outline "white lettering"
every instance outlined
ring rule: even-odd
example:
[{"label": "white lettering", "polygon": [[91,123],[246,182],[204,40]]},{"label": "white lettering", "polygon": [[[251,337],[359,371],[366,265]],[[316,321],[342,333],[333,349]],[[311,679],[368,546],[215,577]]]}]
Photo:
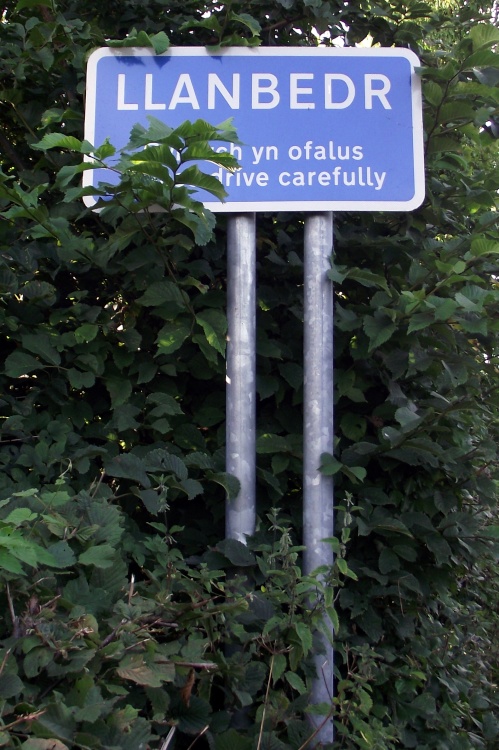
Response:
[{"label": "white lettering", "polygon": [[[276,107],[280,101],[280,96],[277,90],[278,78],[272,74],[252,74],[252,109],[271,109]],[[261,101],[260,95],[265,95],[270,96],[270,101]],[[269,82],[267,86],[260,85],[264,82]]]},{"label": "white lettering", "polygon": [[118,82],[117,105],[117,110],[138,110],[139,106],[138,103],[125,103],[125,90],[126,74],[118,74]]},{"label": "white lettering", "polygon": [[233,109],[239,109],[240,103],[240,74],[238,73],[233,74],[232,79],[232,92],[229,91],[222,82],[217,74],[213,73],[208,73],[208,109],[215,109],[215,92],[218,90],[229,106]]},{"label": "white lettering", "polygon": [[[373,109],[373,98],[377,97],[380,101],[384,109],[391,109],[391,106],[386,97],[386,94],[390,91],[391,85],[390,81],[387,76],[380,74],[367,74],[364,76],[365,82],[365,109]],[[376,81],[382,82],[382,87],[377,89],[373,88],[373,83]]]},{"label": "white lettering", "polygon": [[[179,77],[175,88],[168,107],[169,110],[175,109],[178,104],[190,104],[193,109],[199,110],[200,108],[192,82],[191,78],[189,74],[181,74]],[[187,95],[182,95],[182,90],[185,88]]]},{"label": "white lettering", "polygon": [[310,87],[299,87],[297,83],[301,80],[313,80],[315,74],[311,73],[290,73],[290,109],[315,109],[315,102],[307,102],[299,101],[297,97],[311,95],[314,90]]},{"label": "white lettering", "polygon": [[257,165],[260,161],[263,153],[264,147],[265,146],[261,146],[258,150],[256,146],[252,146],[253,156],[255,157],[253,161],[253,164]]},{"label": "white lettering", "polygon": [[[339,74],[325,74],[325,109],[343,109],[348,107],[353,102],[355,95],[355,87],[353,81],[347,75],[337,73]],[[347,91],[347,96],[343,101],[337,102],[333,102],[333,81],[340,81],[346,85]]]},{"label": "white lettering", "polygon": [[145,104],[144,106],[145,110],[166,110],[166,103],[153,103],[152,99],[153,81],[153,74],[146,74],[145,79]]},{"label": "white lettering", "polygon": [[311,186],[317,183],[324,187],[328,187],[332,181],[336,187],[342,185],[346,187],[373,187],[377,191],[381,190],[384,184],[387,173],[374,171],[371,167],[358,166],[355,170],[346,171],[343,167],[338,165],[330,172],[324,171],[320,172],[312,171],[304,172],[300,171],[296,171],[292,173],[285,171],[281,172],[278,177],[279,184],[286,187],[290,186],[299,187]]}]

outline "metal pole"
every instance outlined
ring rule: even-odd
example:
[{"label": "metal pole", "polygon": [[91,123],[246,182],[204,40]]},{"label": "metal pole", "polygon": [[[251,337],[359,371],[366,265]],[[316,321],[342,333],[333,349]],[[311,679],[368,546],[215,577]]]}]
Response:
[{"label": "metal pole", "polygon": [[[310,214],[305,220],[304,257],[304,503],[303,511],[304,542],[304,573],[308,574],[321,565],[333,565],[332,546],[320,541],[334,534],[334,489],[332,477],[323,475],[319,470],[321,454],[325,452],[332,453],[334,444],[333,368],[333,284],[326,276],[333,247],[333,213]],[[311,702],[316,703],[330,703],[333,695],[333,646],[322,637],[325,653],[315,655],[317,675],[312,688]],[[333,742],[333,723],[329,720],[315,737],[316,742]],[[319,726],[323,719],[313,717],[314,725]]]},{"label": "metal pole", "polygon": [[256,457],[255,419],[256,379],[256,258],[255,214],[242,214],[228,217],[228,301],[227,310],[228,322],[226,412],[227,425],[226,458],[226,470],[238,478],[241,486],[238,496],[226,502],[226,537],[246,543],[246,536],[254,534],[256,514],[255,491]]}]

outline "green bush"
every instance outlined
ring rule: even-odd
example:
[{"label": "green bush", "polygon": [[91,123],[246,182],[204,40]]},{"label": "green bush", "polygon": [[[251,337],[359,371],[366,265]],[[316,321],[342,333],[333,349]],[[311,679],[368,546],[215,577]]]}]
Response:
[{"label": "green bush", "polygon": [[[215,750],[302,750],[314,740],[308,718],[314,634],[327,612],[335,627],[337,696],[316,710],[336,725],[335,749],[493,750],[498,744],[497,413],[498,254],[496,117],[499,98],[499,32],[473,3],[459,10],[422,3],[340,4],[312,0],[211,4],[117,0],[106,4],[23,0],[5,5],[0,34],[2,125],[0,132],[0,321],[4,355],[0,368],[0,746],[37,750],[211,747]],[[85,60],[91,49],[113,39],[164,49],[169,39],[175,44],[316,44],[318,32],[353,45],[370,34],[374,44],[409,46],[421,56],[424,86],[427,175],[427,202],[413,214],[341,214],[335,217],[335,254],[330,273],[336,291],[336,450],[322,465],[335,478],[338,533],[333,543],[337,561],[324,582],[301,575],[302,365],[302,215],[258,216],[258,529],[248,547],[222,538],[225,497],[238,494],[238,481],[224,472],[226,281],[224,218],[214,219],[177,179],[170,147],[184,159],[207,152],[209,140],[236,138],[205,123],[186,123],[173,133],[152,119],[149,130],[134,128],[131,146],[146,146],[139,160],[130,153],[120,155],[121,182],[99,214],[84,208],[80,184]],[[220,195],[220,186],[192,167],[189,180]],[[99,143],[102,158],[113,146]],[[165,213],[148,210],[159,202]]]}]

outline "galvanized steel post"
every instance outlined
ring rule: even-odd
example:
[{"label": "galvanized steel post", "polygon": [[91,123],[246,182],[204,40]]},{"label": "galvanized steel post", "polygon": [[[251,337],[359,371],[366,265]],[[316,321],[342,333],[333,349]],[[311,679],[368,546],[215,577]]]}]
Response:
[{"label": "galvanized steel post", "polygon": [[255,213],[229,216],[227,241],[228,249],[228,295],[227,312],[228,322],[226,386],[226,471],[238,478],[241,486],[238,496],[226,502],[226,538],[237,539],[245,544],[247,535],[253,534],[255,530],[256,509],[255,494],[256,458],[255,420],[256,374],[256,256]]},{"label": "galvanized steel post", "polygon": [[[304,256],[304,501],[303,514],[304,572],[308,574],[321,565],[333,565],[333,555],[331,546],[321,540],[334,534],[334,489],[332,477],[323,475],[319,470],[322,452],[332,453],[334,444],[333,367],[333,283],[326,277],[333,246],[333,213],[321,213],[308,215],[305,221]],[[313,703],[331,702],[333,694],[333,646],[323,638],[325,653],[316,655],[317,676],[313,685],[311,699]],[[321,729],[316,737],[316,742],[333,742],[333,725],[331,720]],[[322,716],[313,720],[316,726],[320,725]]]}]

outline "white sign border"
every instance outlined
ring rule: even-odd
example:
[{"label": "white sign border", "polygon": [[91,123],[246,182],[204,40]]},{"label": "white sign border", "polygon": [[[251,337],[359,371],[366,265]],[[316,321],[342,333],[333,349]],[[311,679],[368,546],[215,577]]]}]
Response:
[{"label": "white sign border", "polygon": [[[170,56],[187,57],[230,57],[234,56],[287,57],[315,56],[360,57],[394,57],[407,59],[411,67],[411,87],[414,175],[414,195],[409,201],[340,201],[336,200],[314,201],[299,200],[277,201],[225,202],[213,201],[203,202],[204,207],[215,213],[244,213],[278,211],[291,212],[353,211],[413,211],[421,205],[425,196],[425,177],[421,80],[415,70],[422,65],[416,54],[410,50],[398,47],[385,48],[341,47],[235,47],[219,48],[215,53],[204,47],[172,47],[159,56],[150,47],[129,47],[121,48],[103,47],[95,50],[90,54],[87,65],[85,116],[84,125],[84,138],[94,145],[97,89],[97,64],[103,57],[136,56],[166,57]],[[93,186],[93,169],[83,172],[82,187]],[[94,196],[84,196],[84,202],[87,207],[93,207],[97,201]]]}]

